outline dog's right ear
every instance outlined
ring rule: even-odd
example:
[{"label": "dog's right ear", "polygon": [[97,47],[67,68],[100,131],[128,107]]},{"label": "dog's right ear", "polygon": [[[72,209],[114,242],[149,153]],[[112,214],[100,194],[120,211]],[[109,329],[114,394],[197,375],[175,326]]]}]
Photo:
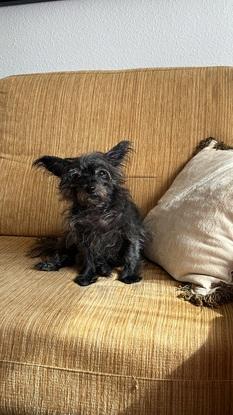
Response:
[{"label": "dog's right ear", "polygon": [[106,153],[105,152],[105,156],[111,164],[112,163],[115,167],[122,165],[124,160],[132,149],[132,147],[131,142],[127,140],[124,140],[120,142],[112,148]]},{"label": "dog's right ear", "polygon": [[62,177],[61,176],[63,173],[65,167],[71,163],[68,160],[53,156],[44,156],[40,158],[39,158],[33,162],[33,166],[40,167],[42,167],[46,169],[58,177]]}]

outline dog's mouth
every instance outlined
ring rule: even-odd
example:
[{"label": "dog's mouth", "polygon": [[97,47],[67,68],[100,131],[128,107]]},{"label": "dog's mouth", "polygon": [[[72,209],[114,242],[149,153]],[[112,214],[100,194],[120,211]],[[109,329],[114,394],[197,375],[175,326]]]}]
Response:
[{"label": "dog's mouth", "polygon": [[97,205],[105,203],[108,199],[108,194],[107,189],[103,188],[103,186],[97,186],[95,187],[89,187],[86,189],[77,189],[76,193],[76,197],[79,204],[82,205]]}]

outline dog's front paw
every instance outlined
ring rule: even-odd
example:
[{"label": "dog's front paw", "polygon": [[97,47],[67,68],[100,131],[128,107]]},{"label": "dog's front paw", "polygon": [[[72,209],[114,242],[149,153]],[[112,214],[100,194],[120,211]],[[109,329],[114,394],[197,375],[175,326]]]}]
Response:
[{"label": "dog's front paw", "polygon": [[98,275],[107,277],[111,275],[112,271],[112,267],[107,264],[100,266],[96,268],[96,271]]},{"label": "dog's front paw", "polygon": [[53,262],[49,262],[45,261],[47,262],[40,262],[36,264],[35,264],[34,268],[41,271],[58,271],[59,269],[59,268],[56,263],[55,265]]},{"label": "dog's front paw", "polygon": [[90,277],[83,275],[77,275],[79,276],[75,277],[74,282],[81,286],[87,286],[96,282],[98,278],[95,276]]},{"label": "dog's front paw", "polygon": [[126,284],[130,284],[135,283],[141,281],[142,278],[138,275],[137,274],[133,274],[133,275],[120,276],[119,279],[122,282]]}]

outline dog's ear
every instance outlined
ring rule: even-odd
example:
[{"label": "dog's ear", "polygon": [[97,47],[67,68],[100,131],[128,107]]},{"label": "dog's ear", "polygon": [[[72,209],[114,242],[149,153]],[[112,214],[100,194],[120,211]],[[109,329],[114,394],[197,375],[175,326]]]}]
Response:
[{"label": "dog's ear", "polygon": [[132,150],[132,146],[130,141],[125,140],[120,142],[107,152],[105,155],[109,162],[110,162],[115,166],[119,166],[124,160],[127,156],[130,151]]},{"label": "dog's ear", "polygon": [[40,158],[39,158],[33,162],[33,166],[40,167],[42,167],[46,169],[55,175],[55,176],[60,177],[63,173],[65,167],[71,163],[68,160],[53,156],[44,156]]}]

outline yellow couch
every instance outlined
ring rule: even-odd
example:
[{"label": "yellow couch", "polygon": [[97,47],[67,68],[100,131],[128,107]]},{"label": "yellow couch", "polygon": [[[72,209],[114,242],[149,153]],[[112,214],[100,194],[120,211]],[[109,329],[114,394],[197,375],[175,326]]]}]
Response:
[{"label": "yellow couch", "polygon": [[58,200],[56,178],[44,175],[31,167],[33,160],[41,155],[75,156],[88,151],[105,150],[122,139],[133,140],[135,151],[127,168],[128,185],[143,214],[153,206],[191,155],[195,145],[201,139],[212,135],[233,145],[233,68],[215,67],[211,68],[149,69],[138,70],[41,74],[10,77],[0,80],[0,200],[0,336],[0,415],[40,415],[224,415],[233,413],[233,305],[229,304],[216,310],[198,308],[178,298],[177,283],[158,267],[148,262],[144,266],[142,282],[128,286],[118,281],[115,274],[110,279],[100,278],[96,284],[86,287],[80,287],[72,282],[76,270],[66,268],[57,272],[39,272],[33,269],[34,260],[27,257],[26,253],[36,235],[58,234],[62,228],[61,212],[65,208]]}]

